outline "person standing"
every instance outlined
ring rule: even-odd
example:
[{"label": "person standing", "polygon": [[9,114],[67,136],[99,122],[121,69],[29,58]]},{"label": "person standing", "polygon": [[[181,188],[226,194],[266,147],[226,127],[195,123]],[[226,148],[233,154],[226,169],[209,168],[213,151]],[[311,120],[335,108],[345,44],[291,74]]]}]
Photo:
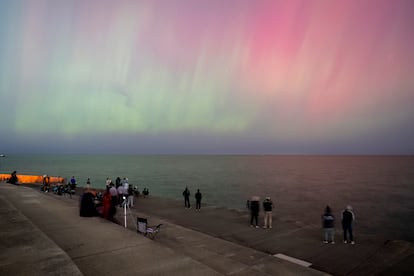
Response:
[{"label": "person standing", "polygon": [[116,189],[118,189],[118,188],[121,184],[121,178],[118,176],[116,179]]},{"label": "person standing", "polygon": [[88,178],[86,184],[86,189],[90,189],[91,185],[90,178]]},{"label": "person standing", "polygon": [[183,194],[185,203],[185,208],[186,208],[190,209],[191,207],[189,198],[190,196],[190,192],[188,188],[189,187],[186,187],[182,194]]},{"label": "person standing", "polygon": [[76,180],[74,176],[72,176],[72,178],[70,180],[70,194],[73,195],[76,193]]},{"label": "person standing", "polygon": [[322,216],[322,224],[324,231],[324,243],[329,243],[329,242],[333,244],[335,243],[334,238],[334,221],[335,219],[332,213],[332,211],[330,207],[328,206],[326,206],[324,214]]},{"label": "person standing", "polygon": [[264,201],[263,202],[263,206],[265,214],[264,219],[264,224],[263,228],[272,228],[272,215],[273,203],[270,197],[266,197]]},{"label": "person standing", "polygon": [[132,185],[130,185],[128,186],[127,195],[127,206],[130,208],[134,206],[134,197]]},{"label": "person standing", "polygon": [[122,184],[124,188],[124,193],[127,194],[127,192],[129,189],[129,187],[128,178],[124,178],[122,181]]},{"label": "person standing", "polygon": [[251,214],[250,225],[252,227],[254,227],[259,228],[258,223],[258,217],[260,210],[260,202],[259,204],[260,198],[257,196],[253,196],[251,200],[249,205]]},{"label": "person standing", "polygon": [[118,198],[118,202],[120,207],[123,207],[124,199],[124,193],[125,193],[123,185],[121,185],[117,188]]},{"label": "person standing", "polygon": [[106,187],[109,187],[111,182],[113,181],[108,177],[107,176],[106,183]]},{"label": "person standing", "polygon": [[110,187],[108,186],[105,191],[103,195],[102,202],[102,217],[109,220],[111,212],[112,200],[110,191]]},{"label": "person standing", "polygon": [[118,203],[118,193],[116,187],[115,189],[113,182],[112,184],[111,182],[109,191],[111,195],[111,203],[112,201],[111,207],[111,211],[109,212],[113,213],[114,216],[116,212],[116,206]]},{"label": "person standing", "polygon": [[342,213],[342,223],[344,238],[344,243],[348,243],[347,234],[349,234],[349,241],[351,244],[355,244],[353,234],[353,221],[355,220],[355,216],[350,205],[348,205],[344,211]]},{"label": "person standing", "polygon": [[196,210],[199,211],[200,211],[201,205],[202,194],[201,193],[199,189],[197,189],[197,191],[195,195],[196,203]]}]

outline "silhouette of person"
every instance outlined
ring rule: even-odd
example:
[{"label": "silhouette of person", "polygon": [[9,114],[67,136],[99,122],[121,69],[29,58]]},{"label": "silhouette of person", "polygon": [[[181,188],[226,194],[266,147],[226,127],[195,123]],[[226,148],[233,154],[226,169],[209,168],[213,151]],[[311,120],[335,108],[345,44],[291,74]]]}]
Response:
[{"label": "silhouette of person", "polygon": [[201,193],[199,189],[197,189],[197,191],[195,195],[196,203],[196,210],[200,211],[201,205],[202,194]]},{"label": "silhouette of person", "polygon": [[11,175],[8,181],[6,182],[12,184],[17,184],[18,180],[17,175],[17,171],[13,171],[11,174]]},{"label": "silhouette of person", "polygon": [[332,211],[330,207],[328,206],[326,206],[324,214],[322,216],[322,224],[324,231],[324,243],[328,243],[329,242],[333,244],[335,243],[334,238],[334,221],[335,219],[333,215],[332,216]]},{"label": "silhouette of person", "polygon": [[347,234],[349,234],[349,238],[350,238],[349,242],[352,244],[355,244],[353,234],[353,221],[355,220],[355,216],[350,205],[348,205],[344,211],[343,209],[342,216],[342,223],[344,238],[344,243],[348,243]]},{"label": "silhouette of person", "polygon": [[259,204],[260,198],[256,196],[253,196],[250,202],[250,211],[251,213],[250,226],[253,227],[259,228],[258,223],[258,217],[260,209],[260,202]]},{"label": "silhouette of person", "polygon": [[182,194],[183,194],[185,203],[185,208],[191,208],[189,197],[190,197],[190,192],[188,188],[189,187],[186,187]]},{"label": "silhouette of person", "polygon": [[272,215],[273,203],[270,197],[266,197],[264,201],[263,202],[263,206],[265,214],[264,220],[264,224],[263,228],[272,228]]}]

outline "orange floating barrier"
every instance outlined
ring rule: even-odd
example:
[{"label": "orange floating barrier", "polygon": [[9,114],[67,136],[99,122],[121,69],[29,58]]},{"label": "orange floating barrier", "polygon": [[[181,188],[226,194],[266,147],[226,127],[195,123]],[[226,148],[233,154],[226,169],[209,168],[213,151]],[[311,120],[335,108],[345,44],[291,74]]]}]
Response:
[{"label": "orange floating barrier", "polygon": [[[18,183],[23,184],[30,184],[43,183],[43,176],[35,175],[27,175],[17,174],[18,182]],[[62,177],[48,176],[49,178],[49,183],[65,183],[65,178]],[[11,174],[0,174],[0,181],[7,181],[11,176]]]}]

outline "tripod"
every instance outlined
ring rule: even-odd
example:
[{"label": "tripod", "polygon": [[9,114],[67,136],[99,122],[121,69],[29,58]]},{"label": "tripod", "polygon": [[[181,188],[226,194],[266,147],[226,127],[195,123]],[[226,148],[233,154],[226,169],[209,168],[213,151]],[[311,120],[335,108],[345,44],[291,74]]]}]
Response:
[{"label": "tripod", "polygon": [[[133,218],[132,212],[128,204],[127,203],[127,197],[125,196],[123,196],[123,200],[122,204],[124,211],[124,227],[127,228],[127,208],[129,212],[128,212],[133,222],[134,220],[134,216]],[[136,227],[137,229],[137,226]]]}]

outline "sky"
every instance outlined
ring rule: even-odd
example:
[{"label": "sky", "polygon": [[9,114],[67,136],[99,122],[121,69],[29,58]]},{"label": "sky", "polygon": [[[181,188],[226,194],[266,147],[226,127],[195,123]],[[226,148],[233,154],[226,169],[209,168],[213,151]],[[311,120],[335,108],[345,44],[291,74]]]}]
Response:
[{"label": "sky", "polygon": [[0,8],[0,153],[107,153],[140,154],[414,154],[414,1],[408,0],[306,0],[302,1],[256,0],[151,0],[147,1],[81,0],[56,1],[52,0],[1,0]]}]

